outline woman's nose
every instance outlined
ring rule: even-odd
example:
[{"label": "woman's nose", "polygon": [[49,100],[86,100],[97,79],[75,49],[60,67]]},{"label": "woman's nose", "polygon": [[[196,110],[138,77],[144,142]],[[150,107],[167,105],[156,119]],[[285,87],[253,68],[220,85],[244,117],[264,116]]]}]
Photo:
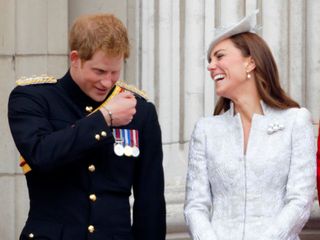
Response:
[{"label": "woman's nose", "polygon": [[213,61],[211,61],[207,67],[207,68],[208,71],[212,71],[216,69],[216,63]]}]

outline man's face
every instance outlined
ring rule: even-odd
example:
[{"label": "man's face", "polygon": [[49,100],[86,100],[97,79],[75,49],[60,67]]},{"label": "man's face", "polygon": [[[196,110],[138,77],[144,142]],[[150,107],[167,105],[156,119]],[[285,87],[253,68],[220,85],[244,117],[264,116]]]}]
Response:
[{"label": "man's face", "polygon": [[71,74],[73,78],[76,83],[84,93],[95,101],[100,102],[104,100],[114,85],[119,79],[123,63],[123,56],[111,57],[106,56],[104,52],[99,49],[92,57],[90,60],[85,61],[81,61],[77,51],[73,51],[70,53],[71,65]]}]

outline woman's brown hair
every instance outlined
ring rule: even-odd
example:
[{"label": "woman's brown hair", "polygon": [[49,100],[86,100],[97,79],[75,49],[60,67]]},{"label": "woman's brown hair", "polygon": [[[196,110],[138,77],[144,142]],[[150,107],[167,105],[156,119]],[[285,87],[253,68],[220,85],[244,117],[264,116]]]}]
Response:
[{"label": "woman's brown hair", "polygon": [[[267,44],[261,37],[253,33],[248,32],[244,33],[240,33],[229,38],[237,48],[241,51],[243,56],[247,57],[251,56],[255,63],[255,68],[253,72],[255,79],[258,92],[262,100],[268,105],[275,108],[282,109],[286,109],[294,107],[300,107],[299,104],[289,97],[281,87],[279,77],[277,66],[273,56]],[[223,112],[227,111],[230,107],[230,99],[224,97],[220,97],[215,107],[214,111],[214,115],[218,115]]]}]

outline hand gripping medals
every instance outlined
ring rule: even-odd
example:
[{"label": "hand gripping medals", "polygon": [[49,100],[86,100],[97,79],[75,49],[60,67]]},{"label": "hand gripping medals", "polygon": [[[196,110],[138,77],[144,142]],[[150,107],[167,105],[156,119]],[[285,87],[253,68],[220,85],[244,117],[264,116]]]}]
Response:
[{"label": "hand gripping medals", "polygon": [[124,155],[128,157],[138,157],[140,153],[138,139],[139,139],[138,130],[132,129],[113,129],[113,134],[115,139],[114,148],[114,153],[118,156],[122,156]]}]

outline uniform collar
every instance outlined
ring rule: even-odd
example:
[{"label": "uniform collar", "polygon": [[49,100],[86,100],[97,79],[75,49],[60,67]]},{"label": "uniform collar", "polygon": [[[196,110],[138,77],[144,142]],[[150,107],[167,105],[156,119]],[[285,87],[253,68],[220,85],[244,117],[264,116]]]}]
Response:
[{"label": "uniform collar", "polygon": [[[93,110],[98,107],[101,103],[102,102],[97,102],[95,101],[85,94],[75,82],[71,76],[70,71],[68,71],[65,75],[65,76],[61,78],[58,82],[61,86],[75,103],[88,112],[89,111],[85,109],[88,107],[92,107],[92,111]],[[112,92],[111,90],[110,93]]]}]

